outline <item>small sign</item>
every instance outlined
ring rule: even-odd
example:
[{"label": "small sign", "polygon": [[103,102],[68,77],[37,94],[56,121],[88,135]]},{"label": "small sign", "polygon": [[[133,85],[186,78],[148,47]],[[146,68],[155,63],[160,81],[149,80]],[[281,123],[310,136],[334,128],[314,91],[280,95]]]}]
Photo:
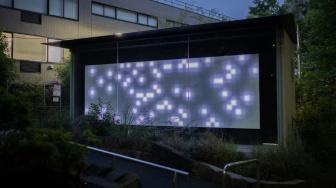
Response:
[{"label": "small sign", "polygon": [[53,102],[59,102],[59,97],[53,97]]},{"label": "small sign", "polygon": [[61,85],[59,84],[54,84],[53,91],[53,96],[61,97],[59,96],[61,96]]}]

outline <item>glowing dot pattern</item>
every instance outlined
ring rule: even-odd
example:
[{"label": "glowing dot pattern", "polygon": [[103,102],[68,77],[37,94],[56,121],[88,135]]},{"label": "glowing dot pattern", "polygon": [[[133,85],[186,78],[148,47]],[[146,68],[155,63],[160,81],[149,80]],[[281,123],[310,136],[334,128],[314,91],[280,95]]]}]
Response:
[{"label": "glowing dot pattern", "polygon": [[[149,110],[153,116],[160,118],[161,121],[170,121],[172,126],[186,126],[189,122],[194,121],[198,127],[227,128],[237,128],[260,129],[259,90],[259,54],[250,54],[248,55],[241,55],[214,57],[152,61],[134,62],[115,64],[89,65],[85,67],[85,112],[86,114],[91,103],[97,103],[98,97],[105,101],[109,101],[112,106],[121,106],[125,104],[134,104],[136,108],[133,109],[133,113],[137,113],[139,108]],[[136,121],[139,125],[143,120],[140,118]]]}]

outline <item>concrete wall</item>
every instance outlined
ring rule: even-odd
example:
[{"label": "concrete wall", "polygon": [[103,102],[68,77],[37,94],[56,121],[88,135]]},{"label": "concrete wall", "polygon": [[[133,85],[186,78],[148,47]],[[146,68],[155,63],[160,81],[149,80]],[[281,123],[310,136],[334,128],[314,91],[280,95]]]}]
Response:
[{"label": "concrete wall", "polygon": [[294,56],[295,46],[284,29],[281,29],[278,34],[278,45],[277,62],[278,84],[278,140],[279,144],[286,144],[287,139],[290,134],[291,136],[292,130],[292,122],[295,115],[296,104],[295,99],[295,75],[294,71],[295,69],[294,60]]}]

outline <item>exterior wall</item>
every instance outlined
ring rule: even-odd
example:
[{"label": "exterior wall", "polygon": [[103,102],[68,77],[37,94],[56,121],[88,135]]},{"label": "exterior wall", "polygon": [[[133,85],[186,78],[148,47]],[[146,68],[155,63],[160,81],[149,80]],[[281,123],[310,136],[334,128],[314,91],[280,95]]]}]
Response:
[{"label": "exterior wall", "polygon": [[[127,22],[111,18],[91,14],[91,9],[92,1],[79,1],[78,16],[78,20],[73,20],[55,16],[46,15],[42,14],[42,23],[40,24],[26,23],[21,21],[21,10],[14,9],[10,8],[0,7],[0,27],[4,32],[17,33],[38,36],[55,39],[65,40],[70,39],[85,38],[97,36],[110,35],[116,33],[124,33],[156,29],[155,27],[146,26],[135,23]],[[191,25],[215,21],[209,18],[191,12],[149,0],[130,0],[126,1],[122,0],[95,0],[94,2],[100,3],[153,16],[158,17],[158,28],[166,28],[166,20],[174,20]],[[41,73],[37,73],[41,75],[43,82],[58,82],[53,72],[45,68],[55,63],[41,62]],[[25,80],[34,79],[36,73],[21,73],[20,76],[20,80]],[[19,60],[18,62],[18,71],[19,69]]]},{"label": "exterior wall", "polygon": [[282,29],[278,35],[280,38],[279,53],[277,53],[278,77],[278,114],[279,112],[278,119],[279,123],[278,124],[278,143],[286,145],[287,138],[292,132],[292,120],[295,116],[295,83],[294,66],[295,68],[294,61],[294,56],[295,46],[284,29]]}]

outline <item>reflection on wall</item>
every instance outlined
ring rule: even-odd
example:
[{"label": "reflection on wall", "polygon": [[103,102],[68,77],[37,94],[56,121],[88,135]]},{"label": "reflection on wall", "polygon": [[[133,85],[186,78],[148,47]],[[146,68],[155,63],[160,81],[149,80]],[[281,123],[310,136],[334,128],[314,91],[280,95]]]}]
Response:
[{"label": "reflection on wall", "polygon": [[85,66],[85,107],[87,111],[91,103],[97,103],[98,98],[108,101],[116,108],[128,104],[133,104],[133,113],[137,113],[141,109],[149,110],[150,115],[164,121],[169,121],[174,126],[187,126],[190,122],[199,127],[228,128],[260,129],[259,84],[259,54],[250,54],[248,55],[241,55],[185,59],[181,59],[141,62],[95,65]]}]

